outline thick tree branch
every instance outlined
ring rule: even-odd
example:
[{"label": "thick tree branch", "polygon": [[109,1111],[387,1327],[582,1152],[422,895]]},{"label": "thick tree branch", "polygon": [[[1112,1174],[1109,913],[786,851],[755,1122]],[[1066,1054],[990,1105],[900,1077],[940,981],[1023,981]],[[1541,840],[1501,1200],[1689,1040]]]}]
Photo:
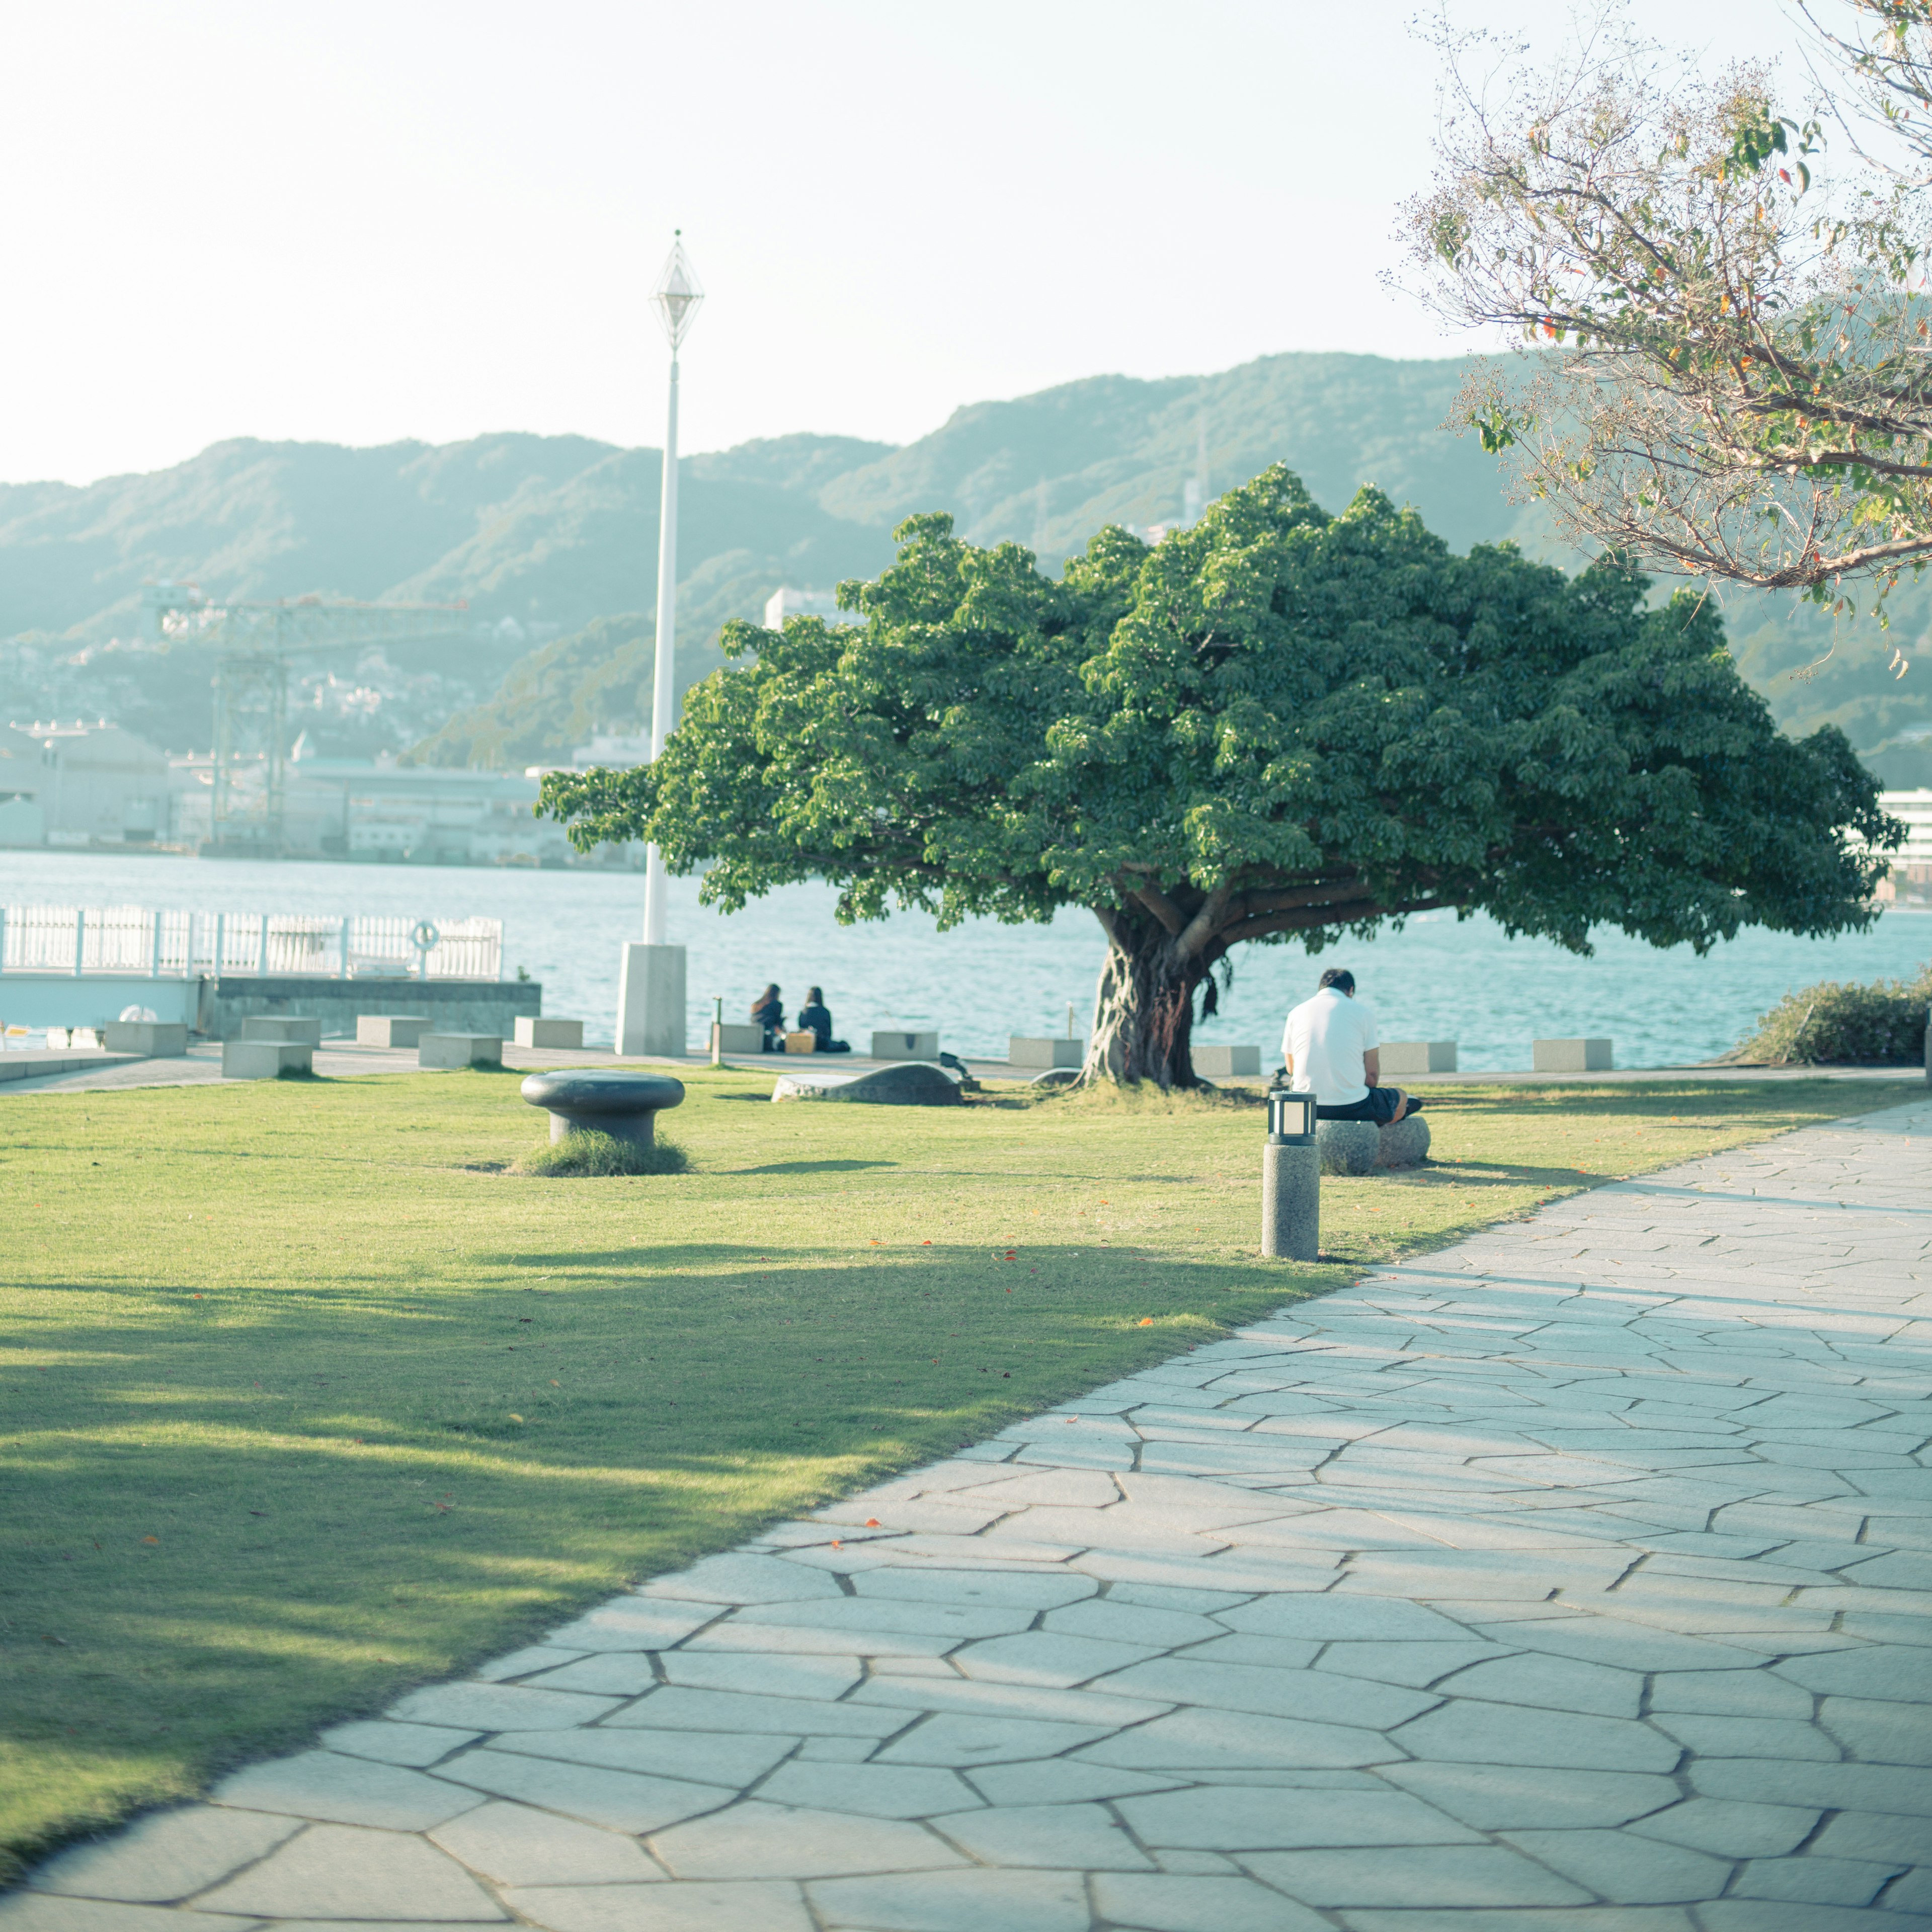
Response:
[{"label": "thick tree branch", "polygon": [[1225,882],[1213,888],[1199,910],[1178,936],[1177,950],[1183,958],[1190,958],[1199,952],[1225,916],[1233,891],[1232,886]]},{"label": "thick tree branch", "polygon": [[1136,888],[1131,895],[1155,917],[1170,936],[1178,938],[1186,927],[1186,917],[1180,908],[1156,885],[1150,884]]}]

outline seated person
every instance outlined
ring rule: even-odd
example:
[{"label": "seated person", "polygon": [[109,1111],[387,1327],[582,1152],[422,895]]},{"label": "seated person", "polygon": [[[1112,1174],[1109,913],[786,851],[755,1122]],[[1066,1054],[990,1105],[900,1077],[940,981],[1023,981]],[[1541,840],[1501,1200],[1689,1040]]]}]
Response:
[{"label": "seated person", "polygon": [[796,1024],[800,1030],[810,1030],[818,1036],[815,1051],[820,1053],[850,1052],[850,1043],[832,1037],[832,1018],[824,1003],[822,989],[815,985],[809,988],[807,1003],[798,1010]]},{"label": "seated person", "polygon": [[1317,1120],[1362,1120],[1383,1126],[1420,1109],[1422,1102],[1399,1088],[1383,1088],[1379,1083],[1378,1034],[1372,1009],[1355,998],[1353,974],[1344,968],[1324,970],[1316,994],[1288,1012],[1282,1048],[1293,1088],[1316,1094]]},{"label": "seated person", "polygon": [[783,1011],[778,983],[770,983],[764,993],[751,1004],[750,1016],[752,1022],[763,1028],[764,1036],[763,1050],[768,1052],[775,1051],[775,1036],[783,1031]]}]

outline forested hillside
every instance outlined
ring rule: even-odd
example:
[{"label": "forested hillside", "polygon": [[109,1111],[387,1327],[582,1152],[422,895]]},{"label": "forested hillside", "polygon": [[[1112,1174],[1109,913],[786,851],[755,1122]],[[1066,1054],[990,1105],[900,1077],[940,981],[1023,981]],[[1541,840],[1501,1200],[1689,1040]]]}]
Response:
[{"label": "forested hillside", "polygon": [[[499,434],[441,448],[410,442],[374,449],[231,441],[170,470],[94,484],[0,485],[0,716],[107,715],[176,749],[208,740],[209,662],[135,639],[139,587],[144,579],[191,580],[212,595],[266,598],[317,593],[466,603],[446,639],[304,669],[296,717],[317,748],[364,752],[386,746],[438,763],[514,765],[564,756],[593,728],[647,723],[655,584],[659,456],[578,438]],[[1460,363],[1295,354],[1200,378],[1094,377],[1013,400],[975,404],[903,449],[835,436],[789,436],[687,459],[681,475],[680,686],[716,665],[716,632],[728,618],[754,615],[779,584],[824,590],[887,561],[892,524],[915,511],[948,509],[974,540],[1022,542],[1052,571],[1108,521],[1143,529],[1180,520],[1204,448],[1210,495],[1284,459],[1336,511],[1366,481],[1416,507],[1454,547],[1511,536],[1533,553],[1558,557],[1540,518],[1504,500],[1491,460],[1439,428],[1460,381]],[[1862,623],[1834,648],[1829,622],[1784,600],[1732,596],[1725,615],[1742,667],[1790,727],[1839,722],[1892,782],[1932,782],[1932,650],[1901,682],[1886,672],[1892,641],[1915,656],[1932,624],[1932,599],[1910,586],[1898,594],[1891,640]]]}]

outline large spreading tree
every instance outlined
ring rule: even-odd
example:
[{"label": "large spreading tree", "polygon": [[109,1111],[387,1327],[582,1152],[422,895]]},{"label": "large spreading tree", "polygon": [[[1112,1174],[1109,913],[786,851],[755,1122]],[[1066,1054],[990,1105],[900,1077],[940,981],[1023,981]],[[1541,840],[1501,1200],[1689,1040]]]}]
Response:
[{"label": "large spreading tree", "polygon": [[728,911],[782,884],[817,878],[838,885],[842,920],[880,918],[895,904],[1019,922],[1076,904],[1093,910],[1108,942],[1084,1077],[1188,1086],[1196,999],[1238,944],[1299,938],[1311,950],[1426,908],[1456,908],[1582,952],[1596,925],[1702,950],[1751,924],[1816,935],[1861,927],[1898,828],[1841,734],[1786,739],[1729,659],[1715,611],[1689,596],[1648,609],[1641,577],[1606,562],[1572,580],[1502,545],[1460,556],[1372,489],[1331,518],[1276,466],[1152,548],[1118,527],[1102,531],[1055,582],[1016,544],[975,548],[934,514],[901,526],[898,560],[874,581],[841,586],[850,624],[794,617],[780,632],[735,625],[723,642],[745,664],[719,670],[688,694],[683,720],[652,766],[547,777],[542,804],[586,850],[606,840],[651,840],[675,872],[704,867],[704,900]]}]

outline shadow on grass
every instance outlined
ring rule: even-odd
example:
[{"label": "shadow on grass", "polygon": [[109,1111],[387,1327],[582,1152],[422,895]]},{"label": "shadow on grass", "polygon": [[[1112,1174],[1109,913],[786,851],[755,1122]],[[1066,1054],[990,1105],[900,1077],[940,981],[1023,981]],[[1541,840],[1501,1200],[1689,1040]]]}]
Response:
[{"label": "shadow on grass", "polygon": [[[6,1374],[13,1440],[0,1543],[10,1680],[3,1721],[16,1851],[92,1828],[136,1805],[189,1796],[222,1766],[294,1745],[324,1723],[380,1708],[401,1690],[514,1647],[637,1578],[674,1568],[878,1476],[952,1451],[1030,1413],[1347,1278],[1349,1270],[1197,1261],[1056,1244],[1005,1252],[976,1244],[862,1252],[828,1247],[768,1261],[750,1245],[688,1244],[637,1253],[469,1256],[457,1280],[366,1285],[359,1294],[158,1283],[130,1292],[154,1312],[118,1319],[96,1285],[89,1318],[40,1330],[55,1347]],[[563,1271],[537,1299],[518,1292],[531,1268]]]},{"label": "shadow on grass", "polygon": [[900,1164],[890,1160],[830,1160],[817,1161],[798,1161],[772,1163],[760,1166],[720,1171],[757,1174],[838,1173],[896,1167]]}]

